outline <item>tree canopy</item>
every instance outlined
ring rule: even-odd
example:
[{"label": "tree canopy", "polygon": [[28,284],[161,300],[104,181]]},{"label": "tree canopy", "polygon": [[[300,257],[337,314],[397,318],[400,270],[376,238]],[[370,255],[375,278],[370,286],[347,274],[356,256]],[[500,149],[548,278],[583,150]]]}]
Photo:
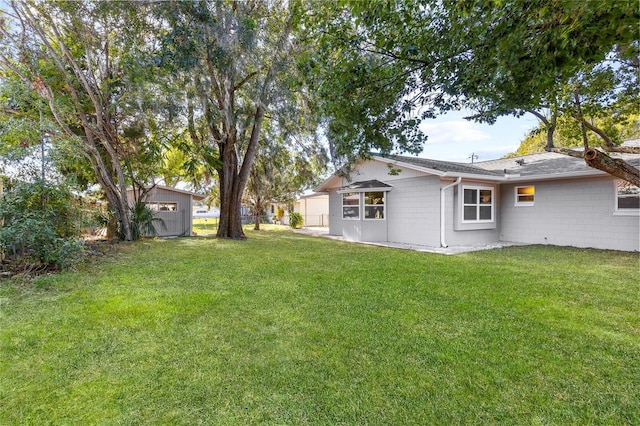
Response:
[{"label": "tree canopy", "polygon": [[[325,23],[316,27],[324,46],[315,60],[324,113],[330,118],[330,134],[340,153],[357,152],[364,155],[369,148],[415,152],[420,150],[424,139],[418,130],[419,121],[440,113],[465,107],[477,112],[470,118],[491,123],[501,115],[520,115],[530,112],[545,122],[548,135],[547,149],[553,150],[554,122],[560,114],[577,121],[585,131],[599,134],[608,150],[614,151],[619,141],[608,136],[606,129],[595,128],[591,117],[616,117],[638,108],[638,38],[637,23],[640,16],[636,2],[622,0],[614,2],[578,2],[570,0],[438,1],[407,1],[347,1],[344,8],[336,9],[329,3],[324,3],[326,9],[311,15],[310,19]],[[604,170],[635,183],[640,182],[638,171],[616,164]],[[404,126],[397,136],[392,132]],[[585,152],[591,148],[585,143]]]},{"label": "tree canopy", "polygon": [[0,128],[14,147],[28,146],[38,140],[38,116],[43,110],[53,125],[50,130],[51,138],[65,139],[55,146],[62,172],[77,174],[99,183],[118,220],[122,238],[131,239],[131,221],[126,192],[127,185],[141,190],[161,176],[170,186],[182,178],[201,188],[205,182],[218,181],[222,215],[217,236],[225,238],[243,238],[239,205],[261,142],[261,129],[267,113],[284,131],[313,133],[314,122],[309,110],[309,95],[298,76],[296,57],[308,47],[298,42],[297,33],[300,11],[298,2],[259,1],[139,2],[79,1],[9,2],[9,8],[1,11],[0,54],[2,117]]},{"label": "tree canopy", "polygon": [[[128,181],[125,173],[146,162],[144,157],[153,156],[154,149],[143,136],[145,129],[143,93],[143,68],[137,59],[142,47],[146,46],[144,23],[131,3],[117,4],[104,1],[88,2],[59,2],[11,1],[9,10],[3,10],[0,31],[2,42],[0,46],[0,67],[4,89],[15,86],[21,87],[26,96],[10,99],[16,102],[15,110],[7,111],[6,102],[4,112],[16,117],[34,120],[35,104],[41,113],[43,105],[57,127],[50,132],[62,134],[71,150],[81,154],[91,167],[95,179],[99,182],[118,221],[121,238],[128,240],[132,238],[126,191]],[[64,166],[73,171],[76,167],[70,160]]]},{"label": "tree canopy", "polygon": [[296,58],[309,47],[298,42],[297,33],[300,15],[298,2],[260,1],[230,2],[224,1],[161,3],[157,10],[162,46],[160,61],[174,64],[173,73],[183,79],[190,94],[190,111],[200,116],[206,125],[207,134],[202,139],[191,133],[193,140],[200,140],[201,144],[215,149],[215,166],[218,178],[221,214],[217,237],[240,239],[244,238],[240,214],[241,201],[253,165],[260,148],[262,127],[267,113],[277,115],[291,106],[303,111],[305,95],[296,76]]}]

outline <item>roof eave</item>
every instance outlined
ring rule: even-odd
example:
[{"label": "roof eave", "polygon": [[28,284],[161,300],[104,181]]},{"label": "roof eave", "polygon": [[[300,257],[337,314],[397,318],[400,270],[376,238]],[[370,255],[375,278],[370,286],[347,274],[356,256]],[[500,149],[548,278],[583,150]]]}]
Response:
[{"label": "roof eave", "polygon": [[446,178],[464,178],[476,180],[481,180],[495,182],[500,182],[505,180],[504,176],[491,175],[479,174],[475,174],[455,172],[446,172],[439,176]]},{"label": "roof eave", "polygon": [[438,170],[426,168],[409,163],[404,162],[389,158],[377,156],[373,156],[372,158],[379,161],[396,165],[400,165],[403,167],[433,175],[442,176],[448,172],[443,172]]},{"label": "roof eave", "polygon": [[349,188],[347,187],[338,189],[336,192],[340,194],[345,193],[366,192],[388,192],[392,190],[394,188],[391,186],[387,187],[383,187],[361,188]]},{"label": "roof eave", "polygon": [[506,175],[503,179],[508,182],[523,182],[547,180],[551,180],[568,179],[586,177],[598,177],[607,176],[608,173],[595,169],[589,170],[550,174],[541,174],[525,176],[519,175],[520,176],[512,175]]}]

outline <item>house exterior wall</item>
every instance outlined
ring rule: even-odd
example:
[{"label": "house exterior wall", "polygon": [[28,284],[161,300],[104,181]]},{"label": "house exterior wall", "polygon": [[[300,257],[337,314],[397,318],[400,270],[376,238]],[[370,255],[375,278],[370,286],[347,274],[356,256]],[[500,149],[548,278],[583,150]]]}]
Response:
[{"label": "house exterior wall", "polygon": [[[329,193],[329,235],[344,236],[347,240],[377,242],[382,241],[438,247],[440,246],[440,189],[452,181],[443,181],[437,176],[409,170],[401,170],[398,175],[389,175],[389,170],[383,163],[375,162],[362,164],[352,175],[352,181],[378,179],[392,185],[393,189],[386,193],[386,221],[386,234],[382,228],[373,228],[379,224],[361,220],[343,220],[342,215],[342,199],[336,188],[332,188]],[[445,240],[448,245],[463,245],[486,244],[500,240],[496,224],[499,220],[499,190],[493,185],[496,198],[495,221],[491,226],[482,226],[482,229],[472,229],[456,230],[457,197],[455,188],[448,189],[445,194]]]},{"label": "house exterior wall", "polygon": [[[437,185],[438,179],[417,171],[395,167],[395,171],[392,175],[386,164],[378,161],[370,161],[358,165],[351,173],[351,181],[363,181],[377,179],[394,186],[391,191],[386,192],[385,213],[385,220],[346,220],[342,218],[342,195],[337,192],[339,188],[330,188],[329,193],[329,231],[330,235],[344,236],[347,240],[375,242],[405,242],[404,239],[415,240],[416,244],[427,244],[423,242],[417,242],[427,238],[423,218],[426,211],[440,208],[431,206],[426,203],[428,195],[420,191],[432,185]],[[348,180],[342,179],[341,185],[345,186],[349,184]]]},{"label": "house exterior wall", "polygon": [[[445,241],[447,245],[455,245],[459,246],[470,245],[483,245],[499,241],[499,231],[501,218],[500,213],[500,193],[498,185],[466,180],[463,179],[461,183],[452,188],[448,189],[445,194]],[[462,207],[459,197],[461,188],[468,185],[473,186],[484,186],[493,188],[494,192],[494,218],[493,222],[484,224],[461,224]],[[440,246],[439,242],[435,246]]]},{"label": "house exterior wall", "polygon": [[419,176],[411,178],[394,180],[390,182],[394,187],[387,195],[388,242],[392,242],[433,246],[439,245],[440,203],[439,195],[441,186],[440,179],[434,176]]},{"label": "house exterior wall", "polygon": [[543,181],[535,183],[535,201],[533,206],[515,206],[515,187],[525,184],[503,184],[501,188],[501,215],[500,240],[534,244],[550,244],[554,245],[632,251],[640,251],[640,217],[614,214],[615,200],[616,194],[613,180],[607,176],[602,178],[577,179],[554,181]]},{"label": "house exterior wall", "polygon": [[[616,212],[616,193],[615,180],[608,176],[538,180],[534,182],[492,182],[481,178],[463,178],[461,183],[445,191],[444,217],[445,243],[451,246],[482,245],[500,241],[634,251],[640,251],[640,215]],[[386,193],[385,221],[343,220],[342,215],[342,196],[337,190],[348,185],[350,181],[336,178],[329,190],[329,224],[330,234],[357,241],[383,241],[440,247],[440,189],[453,182],[452,178],[445,179],[415,170],[401,169],[399,174],[391,173],[384,163],[377,161],[360,163],[351,175],[351,182],[379,180],[394,187]],[[493,222],[466,222],[461,219],[463,204],[458,195],[464,186],[481,188],[492,187],[494,200]],[[535,186],[534,205],[515,205],[517,186]]]}]

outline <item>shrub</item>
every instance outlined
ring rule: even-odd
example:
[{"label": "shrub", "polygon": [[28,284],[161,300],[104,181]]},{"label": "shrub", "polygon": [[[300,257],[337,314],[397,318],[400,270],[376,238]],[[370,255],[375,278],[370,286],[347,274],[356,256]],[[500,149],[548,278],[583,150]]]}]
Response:
[{"label": "shrub", "polygon": [[291,212],[289,216],[289,224],[291,228],[297,229],[302,227],[304,222],[302,215],[298,212]]},{"label": "shrub", "polygon": [[162,218],[156,216],[156,213],[149,208],[143,201],[137,200],[134,205],[130,208],[131,212],[131,228],[133,240],[137,240],[145,236],[157,236],[157,230],[155,224],[157,223],[164,229],[166,229],[166,225]]},{"label": "shrub", "polygon": [[0,205],[0,217],[4,220],[4,224],[0,229],[0,247],[7,256],[30,263],[37,263],[55,266],[61,269],[67,269],[84,259],[84,243],[79,237],[82,224],[80,211],[76,206],[68,185],[52,185],[39,180],[31,183],[21,182],[8,189]]}]

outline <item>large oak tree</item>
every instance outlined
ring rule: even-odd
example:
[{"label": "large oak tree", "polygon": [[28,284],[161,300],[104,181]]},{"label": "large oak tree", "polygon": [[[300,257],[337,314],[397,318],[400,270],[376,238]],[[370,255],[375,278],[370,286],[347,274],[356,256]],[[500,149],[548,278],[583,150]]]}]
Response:
[{"label": "large oak tree", "polygon": [[160,3],[158,7],[159,30],[163,43],[160,62],[173,64],[175,74],[182,77],[194,97],[191,111],[199,112],[206,121],[210,140],[217,151],[217,169],[221,214],[217,236],[221,238],[245,239],[241,221],[241,205],[243,194],[258,152],[265,115],[279,104],[298,101],[299,95],[294,89],[292,76],[295,72],[296,58],[306,47],[298,43],[296,36],[299,14],[296,2],[266,1],[250,1],[208,1]]}]

